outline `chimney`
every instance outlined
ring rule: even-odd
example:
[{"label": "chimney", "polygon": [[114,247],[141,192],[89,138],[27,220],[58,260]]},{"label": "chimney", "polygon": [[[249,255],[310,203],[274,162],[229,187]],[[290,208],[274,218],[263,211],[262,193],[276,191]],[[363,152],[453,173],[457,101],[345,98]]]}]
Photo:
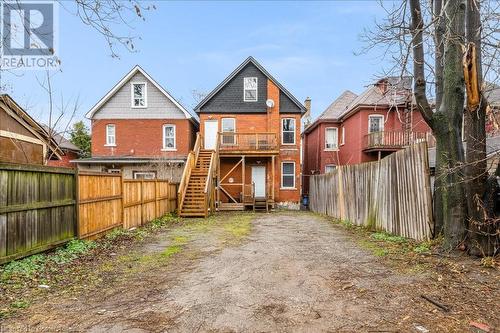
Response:
[{"label": "chimney", "polygon": [[310,97],[307,97],[304,102],[304,105],[306,109],[306,111],[303,117],[304,119],[304,123],[306,126],[310,124],[311,120],[311,101]]}]

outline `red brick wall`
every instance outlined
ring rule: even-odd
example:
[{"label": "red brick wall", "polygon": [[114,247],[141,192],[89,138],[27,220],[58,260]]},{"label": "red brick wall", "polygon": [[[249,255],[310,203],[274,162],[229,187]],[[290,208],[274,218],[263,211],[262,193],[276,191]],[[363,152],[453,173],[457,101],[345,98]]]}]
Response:
[{"label": "red brick wall", "polygon": [[79,158],[78,154],[74,152],[68,151],[63,155],[61,160],[49,160],[46,164],[50,166],[61,167],[65,167],[72,168],[76,166],[74,163],[70,163],[71,160],[74,160]]},{"label": "red brick wall", "polygon": [[[296,202],[300,202],[301,176],[300,153],[300,114],[279,114],[279,88],[272,83],[272,81],[268,81],[267,98],[274,101],[274,107],[269,109],[269,112],[260,114],[200,114],[200,132],[204,136],[204,120],[217,120],[219,125],[219,132],[221,129],[221,118],[236,118],[236,132],[246,133],[261,132],[272,132],[277,133],[278,141],[280,148],[280,153],[275,159],[275,202],[282,202],[289,201]],[[295,189],[281,189],[281,161],[295,161],[295,167],[296,185]],[[295,118],[296,130],[295,145],[281,145],[281,118]],[[224,176],[231,168],[237,160],[222,163],[221,168],[221,175]],[[267,181],[271,182],[272,172],[270,158],[265,159],[261,159],[266,163]],[[241,168],[238,168],[232,175],[236,183],[240,182],[241,174]],[[249,164],[246,169],[246,174],[247,182],[250,183],[251,171]],[[241,191],[241,187],[234,186],[231,194],[238,195]]]},{"label": "red brick wall", "polygon": [[[140,157],[155,156],[170,157],[174,158],[181,157],[185,157],[193,146],[195,131],[193,124],[187,119],[115,119],[108,120],[101,119],[97,120],[92,120],[92,156],[135,156]],[[172,124],[176,125],[176,151],[162,151],[163,145],[163,124]],[[116,138],[116,147],[109,147],[105,146],[106,140],[106,124],[115,124]]]}]

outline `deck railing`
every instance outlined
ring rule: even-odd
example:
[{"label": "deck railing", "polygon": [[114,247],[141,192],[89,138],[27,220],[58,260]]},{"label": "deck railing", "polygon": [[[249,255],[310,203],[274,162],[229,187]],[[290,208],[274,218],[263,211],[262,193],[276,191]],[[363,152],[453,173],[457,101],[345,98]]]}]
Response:
[{"label": "deck railing", "polygon": [[364,136],[363,149],[365,150],[374,149],[372,150],[381,149],[398,149],[406,147],[416,143],[427,141],[429,147],[435,146],[435,140],[430,132],[418,132],[396,131],[383,131],[381,132],[376,132],[370,133]]},{"label": "deck railing", "polygon": [[[207,175],[204,192],[204,207],[205,215],[207,216],[209,211],[214,214],[215,210],[216,192],[217,182],[217,176],[218,160],[219,144],[216,144],[216,147],[214,151],[212,151],[211,156],[210,163]],[[217,142],[219,142],[218,138],[220,134],[217,134]]]},{"label": "deck railing", "polygon": [[235,151],[233,152],[248,151],[277,151],[279,148],[277,134],[275,133],[245,133],[225,132],[219,133],[220,152],[228,152]]}]

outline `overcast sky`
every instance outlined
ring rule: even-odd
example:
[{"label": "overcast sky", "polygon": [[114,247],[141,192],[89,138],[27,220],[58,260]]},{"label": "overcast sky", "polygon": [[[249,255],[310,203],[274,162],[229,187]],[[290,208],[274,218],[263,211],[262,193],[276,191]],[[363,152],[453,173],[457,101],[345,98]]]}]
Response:
[{"label": "overcast sky", "polygon": [[[382,63],[374,54],[359,56],[353,55],[363,47],[359,37],[363,29],[372,26],[375,18],[384,14],[376,1],[294,2],[192,2],[155,2],[156,10],[145,12],[146,21],[136,20],[131,24],[132,30],[124,26],[119,28],[117,32],[139,36],[141,40],[136,41],[137,52],[132,53],[118,45],[116,49],[121,58],[113,58],[103,37],[82,23],[63,8],[59,9],[59,55],[62,60],[61,71],[53,76],[53,89],[59,101],[62,95],[67,103],[80,98],[80,105],[75,120],[83,119],[86,112],[102,97],[136,64],[140,65],[167,90],[191,110],[195,105],[191,91],[209,92],[249,55],[253,56],[301,102],[308,96],[312,98],[313,117],[319,115],[339,94],[348,89],[358,94],[382,72]],[[47,117],[48,101],[46,94],[36,81],[43,78],[46,73],[39,71],[19,71],[14,74],[3,74],[2,82],[10,84],[8,92],[39,121],[45,122]]]}]

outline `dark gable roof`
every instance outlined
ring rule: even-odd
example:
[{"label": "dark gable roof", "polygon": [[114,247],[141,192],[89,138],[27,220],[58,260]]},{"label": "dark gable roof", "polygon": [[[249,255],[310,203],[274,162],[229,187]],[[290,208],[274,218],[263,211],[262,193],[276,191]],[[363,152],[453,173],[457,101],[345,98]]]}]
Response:
[{"label": "dark gable roof", "polygon": [[250,56],[232,72],[212,91],[194,108],[195,112],[199,113],[201,108],[213,97],[246,66],[251,63],[255,66],[270,80],[277,85],[281,92],[285,94],[303,113],[307,112],[305,106],[301,103],[283,86],[279,82],[261,65],[251,56]]}]

